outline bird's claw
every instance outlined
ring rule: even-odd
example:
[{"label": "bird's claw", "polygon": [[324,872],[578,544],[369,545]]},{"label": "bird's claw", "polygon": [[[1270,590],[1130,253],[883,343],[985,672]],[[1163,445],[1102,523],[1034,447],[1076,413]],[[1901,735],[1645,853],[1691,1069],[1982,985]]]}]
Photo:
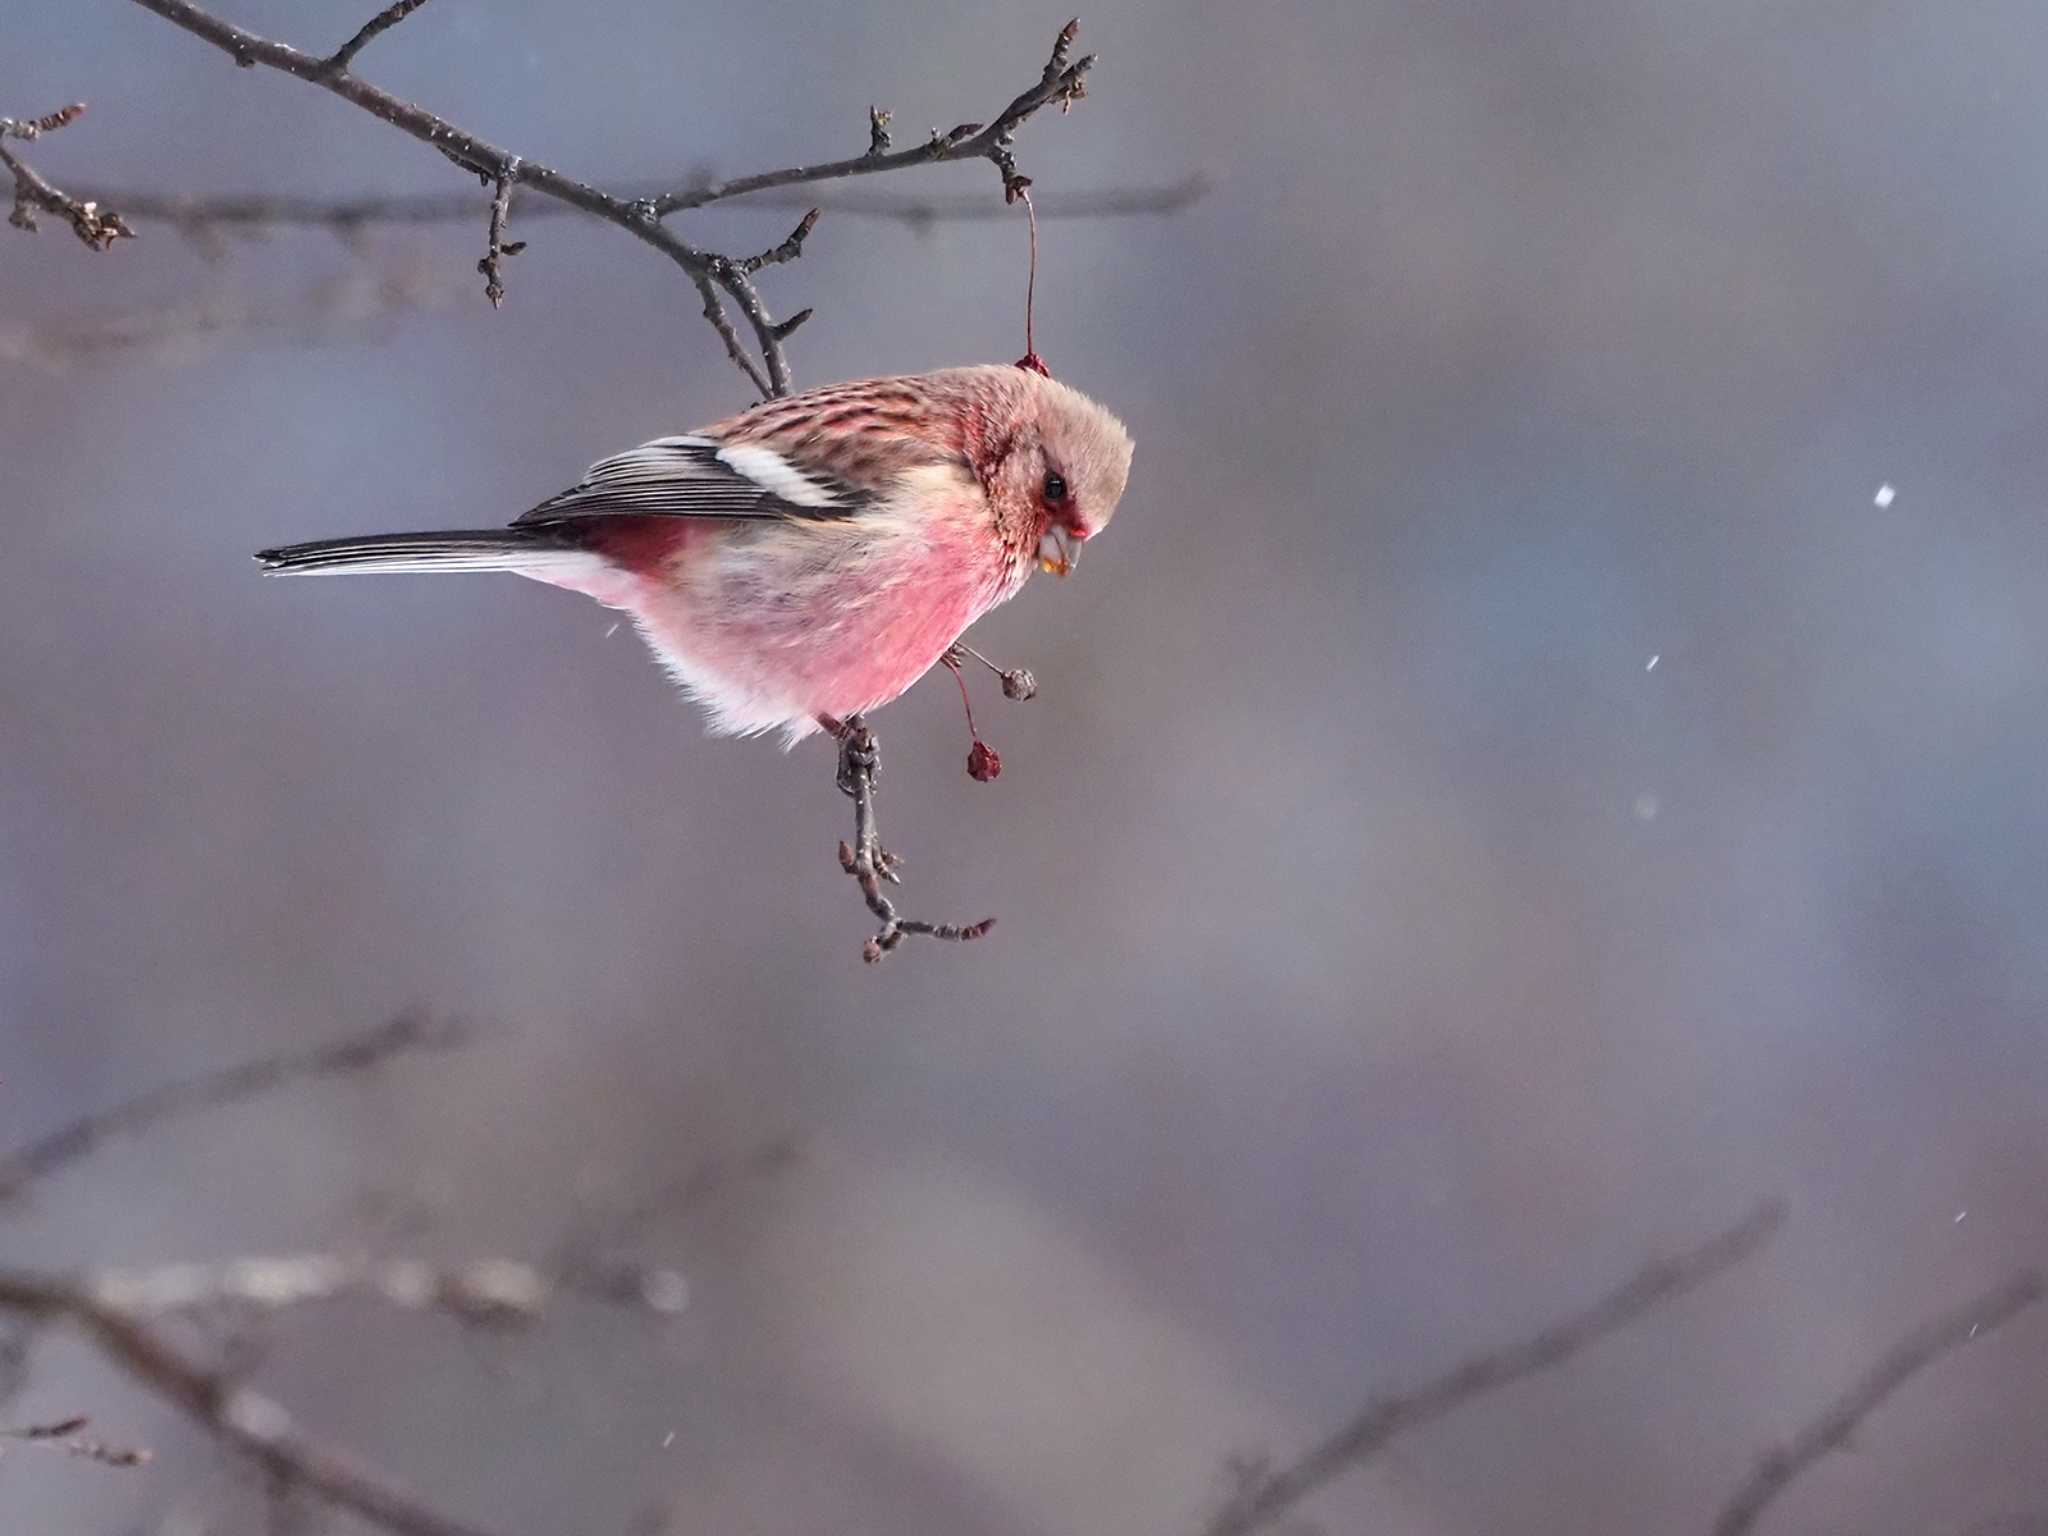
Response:
[{"label": "bird's claw", "polygon": [[839,860],[845,873],[858,879],[868,874],[893,884],[901,884],[900,868],[908,861],[878,845],[865,857],[856,851],[851,843],[841,840],[838,850]]},{"label": "bird's claw", "polygon": [[858,797],[862,792],[862,781],[871,786],[879,781],[879,753],[877,741],[872,731],[861,721],[854,719],[842,726],[837,733],[839,740],[838,788],[850,797]]}]

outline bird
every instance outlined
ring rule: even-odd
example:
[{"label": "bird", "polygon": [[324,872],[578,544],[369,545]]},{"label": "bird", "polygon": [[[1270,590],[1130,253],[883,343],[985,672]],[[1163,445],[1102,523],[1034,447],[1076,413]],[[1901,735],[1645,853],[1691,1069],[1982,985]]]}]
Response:
[{"label": "bird", "polygon": [[1133,442],[1120,419],[1085,394],[1042,373],[1034,354],[1018,365],[978,365],[839,383],[764,401],[701,430],[657,438],[594,463],[580,481],[499,528],[436,530],[326,539],[263,550],[255,556],[269,575],[505,571],[582,594],[626,614],[717,736],[782,732],[785,748],[820,730],[834,733],[899,696],[944,658],[973,623],[1017,593],[1036,570],[1067,575],[1084,545],[1107,527],[1127,485]]}]

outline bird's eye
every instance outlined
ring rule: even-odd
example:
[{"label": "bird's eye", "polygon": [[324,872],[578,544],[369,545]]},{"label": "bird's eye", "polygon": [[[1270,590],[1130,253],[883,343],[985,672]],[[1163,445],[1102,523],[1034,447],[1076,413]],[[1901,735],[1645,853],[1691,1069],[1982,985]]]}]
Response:
[{"label": "bird's eye", "polygon": [[1045,479],[1043,492],[1045,500],[1049,503],[1060,503],[1066,499],[1068,492],[1067,484],[1062,476],[1055,472],[1048,472]]}]

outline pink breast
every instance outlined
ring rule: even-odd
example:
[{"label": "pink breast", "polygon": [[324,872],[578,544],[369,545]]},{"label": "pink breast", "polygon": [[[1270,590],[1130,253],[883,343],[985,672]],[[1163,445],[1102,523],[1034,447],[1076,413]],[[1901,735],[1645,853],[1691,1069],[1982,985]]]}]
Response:
[{"label": "pink breast", "polygon": [[629,592],[599,599],[632,610],[650,640],[726,729],[753,730],[808,722],[820,713],[842,718],[888,703],[923,675],[972,622],[1013,592],[1022,572],[985,528],[985,515],[934,519],[922,526],[923,539],[896,536],[884,547],[856,524],[792,530],[782,525],[741,525],[684,519],[619,519],[595,545],[612,565],[632,574]]}]

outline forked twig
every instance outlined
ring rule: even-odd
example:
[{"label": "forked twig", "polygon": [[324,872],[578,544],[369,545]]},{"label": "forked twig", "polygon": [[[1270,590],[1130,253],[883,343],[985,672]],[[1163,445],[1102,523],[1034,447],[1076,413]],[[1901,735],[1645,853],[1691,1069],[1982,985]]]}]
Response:
[{"label": "forked twig", "polygon": [[954,941],[970,941],[981,938],[996,925],[993,917],[962,925],[927,922],[903,917],[881,887],[883,882],[900,883],[898,871],[903,861],[881,846],[874,801],[880,760],[878,738],[859,715],[831,726],[839,741],[838,785],[855,801],[855,840],[838,845],[842,869],[855,879],[870,911],[882,925],[863,947],[863,959],[875,964],[911,935]]},{"label": "forked twig", "polygon": [[11,173],[15,185],[9,221],[14,227],[33,233],[38,227],[37,212],[48,212],[66,218],[80,241],[96,251],[106,251],[119,239],[132,238],[135,233],[117,212],[94,199],[82,199],[61,191],[5,146],[7,138],[28,143],[71,124],[86,112],[85,104],[76,102],[38,118],[23,120],[0,117],[0,164]]},{"label": "forked twig", "polygon": [[365,23],[354,35],[326,60],[327,68],[336,73],[347,71],[356,57],[369,42],[396,25],[424,4],[427,0],[397,0]]},{"label": "forked twig", "polygon": [[[512,153],[360,78],[350,68],[362,48],[412,14],[425,0],[395,0],[329,56],[313,55],[232,24],[191,0],[137,0],[138,4],[227,53],[239,66],[272,68],[331,92],[428,145],[494,187],[489,247],[480,265],[494,306],[504,297],[500,260],[520,247],[503,239],[514,187],[526,188],[617,225],[666,255],[687,273],[702,301],[703,313],[736,365],[765,397],[788,394],[792,379],[785,340],[806,315],[777,321],[753,281],[762,265],[793,259],[802,249],[801,233],[758,258],[739,260],[696,245],[663,223],[669,214],[757,191],[870,174],[939,161],[987,157],[1002,173],[1006,197],[1014,198],[1030,181],[1017,173],[1011,146],[1015,129],[1053,101],[1064,109],[1083,96],[1092,58],[1070,59],[1077,23],[1063,27],[1039,82],[1015,97],[989,125],[964,124],[918,149],[895,151],[887,148],[886,115],[871,110],[869,152],[846,160],[800,166],[643,197],[614,194]],[[129,232],[118,222],[58,193],[0,148],[17,181],[16,219],[32,221],[34,206],[62,209],[83,237],[99,244]],[[728,300],[754,334],[750,352],[726,308]]]}]

